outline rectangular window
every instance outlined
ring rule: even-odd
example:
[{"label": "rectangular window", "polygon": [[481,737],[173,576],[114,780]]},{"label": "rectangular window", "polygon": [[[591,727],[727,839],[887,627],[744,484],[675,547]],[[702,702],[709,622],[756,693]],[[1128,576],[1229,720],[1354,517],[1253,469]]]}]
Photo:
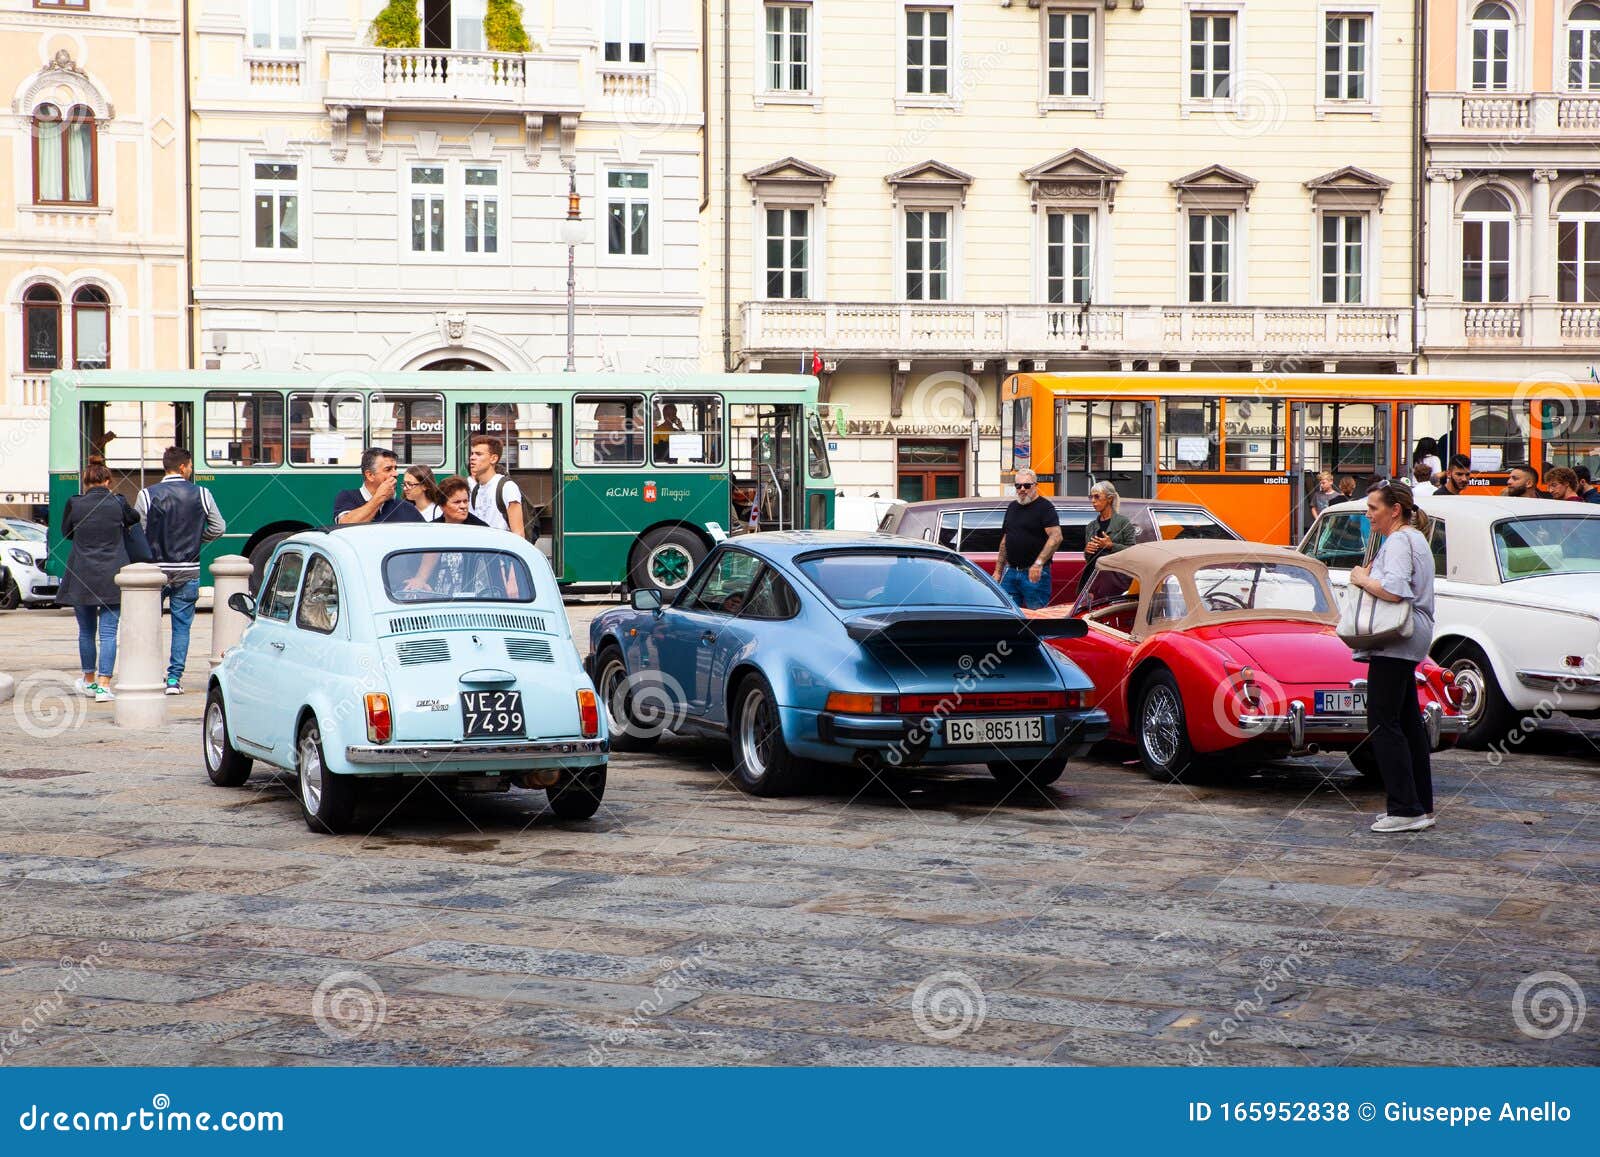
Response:
[{"label": "rectangular window", "polygon": [[1049,212],[1046,219],[1046,285],[1047,301],[1051,304],[1083,304],[1092,301],[1093,239],[1094,215],[1089,211]]},{"label": "rectangular window", "polygon": [[1248,398],[1224,398],[1225,420],[1224,466],[1227,471],[1268,472],[1282,471],[1285,467],[1286,422],[1283,401]]},{"label": "rectangular window", "polygon": [[89,0],[33,0],[33,7],[38,8],[49,8],[80,11],[87,11],[90,7]]},{"label": "rectangular window", "polygon": [[1509,274],[1510,224],[1508,220],[1468,220],[1463,223],[1463,278],[1462,299],[1467,302],[1487,303],[1506,302],[1510,300]]},{"label": "rectangular window", "polygon": [[89,370],[105,369],[109,367],[110,338],[109,321],[109,305],[102,300],[85,302],[81,299],[84,291],[80,290],[72,305],[74,368]]},{"label": "rectangular window", "polygon": [[1569,91],[1594,92],[1600,91],[1600,23],[1574,21],[1568,28],[1568,87]]},{"label": "rectangular window", "polygon": [[809,292],[811,210],[802,208],[769,208],[765,210],[766,246],[766,296],[771,299],[807,299]]},{"label": "rectangular window", "polygon": [[298,0],[251,0],[249,26],[251,52],[266,53],[281,53],[296,52],[300,49],[298,23]]},{"label": "rectangular window", "polygon": [[607,172],[607,253],[619,256],[645,256],[649,255],[650,213],[649,176],[647,171],[632,170]]},{"label": "rectangular window", "polygon": [[1233,217],[1231,213],[1190,212],[1187,219],[1188,277],[1188,301],[1197,304],[1224,304],[1230,302],[1231,242]]},{"label": "rectangular window", "polygon": [[950,256],[949,251],[951,216],[950,210],[908,210],[905,215],[906,275],[906,300],[941,301],[949,299]]},{"label": "rectangular window", "polygon": [[450,47],[455,50],[480,51],[485,50],[485,21],[487,13],[486,0],[451,0],[448,9],[451,25],[450,30],[451,42]]},{"label": "rectangular window", "polygon": [[1477,91],[1509,91],[1511,25],[1507,22],[1491,22],[1477,25],[1472,29],[1472,90]]},{"label": "rectangular window", "polygon": [[1484,468],[1483,473],[1503,473],[1516,463],[1528,461],[1528,430],[1529,408],[1526,403],[1472,402],[1469,411],[1469,438],[1471,448],[1474,452],[1497,449],[1500,453],[1500,469]]},{"label": "rectangular window", "polygon": [[605,0],[604,34],[603,49],[605,63],[642,64],[646,63],[646,47],[647,37],[645,0]]},{"label": "rectangular window", "polygon": [[299,217],[298,192],[298,164],[258,162],[253,165],[254,243],[256,250],[294,250],[298,248]]},{"label": "rectangular window", "polygon": [[653,401],[652,460],[655,465],[674,465],[702,467],[720,465],[722,461],[722,398],[715,395],[656,395]]},{"label": "rectangular window", "polygon": [[804,93],[810,91],[809,54],[809,27],[810,5],[770,3],[765,6],[765,29],[766,87],[768,91]]},{"label": "rectangular window", "polygon": [[905,82],[907,95],[949,95],[951,8],[910,8],[906,9]]},{"label": "rectangular window", "polygon": [[1162,402],[1160,444],[1157,467],[1164,471],[1217,471],[1218,402],[1213,399],[1169,399]]},{"label": "rectangular window", "polygon": [[283,459],[284,401],[281,394],[269,392],[208,392],[204,399],[204,466],[280,466]]},{"label": "rectangular window", "polygon": [[1558,300],[1567,303],[1600,303],[1600,219],[1580,219],[1562,219],[1558,224]]},{"label": "rectangular window", "polygon": [[1323,91],[1325,100],[1364,101],[1368,100],[1367,75],[1371,17],[1367,15],[1334,14],[1326,17],[1324,32]]},{"label": "rectangular window", "polygon": [[393,450],[402,466],[416,465],[443,466],[445,458],[444,402],[442,396],[436,394],[420,395],[374,394],[370,403],[370,429],[368,445]]},{"label": "rectangular window", "polygon": [[346,393],[320,393],[291,393],[288,398],[289,420],[289,461],[291,465],[358,467],[366,444],[365,416],[366,404],[363,395]]},{"label": "rectangular window", "polygon": [[600,398],[579,396],[573,401],[573,462],[580,466],[640,466],[644,465],[646,440],[644,401],[642,397]]},{"label": "rectangular window", "polygon": [[410,171],[411,251],[415,253],[442,253],[445,249],[446,192],[444,167],[436,165],[412,165]]},{"label": "rectangular window", "polygon": [[1052,97],[1071,98],[1086,98],[1092,95],[1093,28],[1094,14],[1086,10],[1049,10],[1046,15],[1046,70],[1047,94]]},{"label": "rectangular window", "polygon": [[500,211],[499,170],[495,168],[467,167],[464,171],[464,246],[467,253],[494,254],[498,252],[498,235]]},{"label": "rectangular window", "polygon": [[1600,402],[1565,399],[1559,401],[1545,401],[1537,404],[1536,412],[1543,440],[1543,458],[1550,464],[1569,467],[1586,466],[1593,474],[1600,475]]},{"label": "rectangular window", "polygon": [[1321,239],[1321,293],[1323,304],[1360,304],[1364,299],[1365,216],[1361,214],[1324,214],[1322,218]]},{"label": "rectangular window", "polygon": [[1235,15],[1231,13],[1195,13],[1190,16],[1189,41],[1189,96],[1193,99],[1227,99],[1233,92],[1232,74],[1235,62]]}]

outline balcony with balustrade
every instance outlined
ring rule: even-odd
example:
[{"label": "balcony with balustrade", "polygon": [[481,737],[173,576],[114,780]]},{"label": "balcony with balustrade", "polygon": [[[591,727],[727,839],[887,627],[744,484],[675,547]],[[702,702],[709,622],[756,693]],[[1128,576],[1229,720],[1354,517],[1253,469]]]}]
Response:
[{"label": "balcony with balustrade", "polygon": [[1561,143],[1582,144],[1600,142],[1600,93],[1568,93],[1436,92],[1427,96],[1425,132],[1430,143],[1480,143],[1501,148],[1523,144]]},{"label": "balcony with balustrade", "polygon": [[557,113],[581,111],[584,104],[584,87],[580,56],[539,52],[515,53],[428,48],[406,49],[342,47],[329,49],[325,102],[330,106],[388,110],[489,112],[500,111]]},{"label": "balcony with balustrade", "polygon": [[1429,302],[1425,305],[1423,345],[1430,351],[1468,350],[1485,352],[1548,353],[1600,354],[1600,304],[1567,304],[1544,302],[1475,303]]},{"label": "balcony with balustrade", "polygon": [[1124,360],[1226,360],[1336,362],[1341,359],[1396,360],[1408,366],[1413,355],[1411,309],[1355,306],[1196,306],[1094,305],[1090,306],[752,301],[742,306],[742,348],[747,360],[798,358],[816,351],[826,360],[857,358],[894,360],[999,358],[1050,362],[1088,355]]}]

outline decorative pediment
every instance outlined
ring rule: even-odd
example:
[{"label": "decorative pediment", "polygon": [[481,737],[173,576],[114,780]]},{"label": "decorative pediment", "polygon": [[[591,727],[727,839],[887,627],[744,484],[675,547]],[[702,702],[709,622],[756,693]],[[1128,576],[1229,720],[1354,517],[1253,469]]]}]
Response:
[{"label": "decorative pediment", "polygon": [[1177,192],[1179,204],[1188,208],[1202,208],[1235,209],[1247,208],[1251,193],[1258,184],[1256,180],[1221,164],[1213,164],[1172,181],[1172,186]]},{"label": "decorative pediment", "polygon": [[930,159],[888,175],[885,180],[890,185],[897,203],[912,200],[933,200],[964,203],[966,192],[974,180],[972,176],[944,163]]},{"label": "decorative pediment", "polygon": [[1319,209],[1381,209],[1383,200],[1392,182],[1351,164],[1303,183],[1311,194],[1314,206]]},{"label": "decorative pediment", "polygon": [[779,199],[786,197],[804,200],[815,200],[825,204],[827,189],[835,174],[791,156],[746,172],[744,176],[751,186],[756,199]]},{"label": "decorative pediment", "polygon": [[91,109],[97,121],[103,122],[115,116],[114,107],[100,88],[73,59],[67,49],[56,51],[50,63],[26,79],[13,96],[12,113],[27,116],[41,103],[48,102],[65,107],[80,103]]},{"label": "decorative pediment", "polygon": [[1075,148],[1020,173],[1022,178],[1030,183],[1033,204],[1088,206],[1105,205],[1108,209],[1112,208],[1117,184],[1126,172],[1082,150]]}]

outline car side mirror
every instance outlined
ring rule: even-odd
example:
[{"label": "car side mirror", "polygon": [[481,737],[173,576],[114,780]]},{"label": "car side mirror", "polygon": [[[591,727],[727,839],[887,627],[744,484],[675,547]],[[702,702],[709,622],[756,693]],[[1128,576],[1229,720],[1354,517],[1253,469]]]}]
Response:
[{"label": "car side mirror", "polygon": [[244,592],[236,592],[228,598],[227,606],[232,610],[238,613],[252,618],[256,615],[257,607],[256,599]]},{"label": "car side mirror", "polygon": [[660,592],[653,589],[637,589],[631,593],[631,604],[634,610],[659,612],[663,604]]}]

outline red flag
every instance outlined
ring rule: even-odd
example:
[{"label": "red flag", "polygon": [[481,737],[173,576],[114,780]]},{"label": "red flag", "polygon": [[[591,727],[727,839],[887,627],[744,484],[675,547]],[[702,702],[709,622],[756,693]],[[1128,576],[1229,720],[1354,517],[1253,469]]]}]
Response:
[{"label": "red flag", "polygon": [[823,371],[823,362],[818,351],[813,351],[811,359],[811,374],[815,376],[820,375]]}]

